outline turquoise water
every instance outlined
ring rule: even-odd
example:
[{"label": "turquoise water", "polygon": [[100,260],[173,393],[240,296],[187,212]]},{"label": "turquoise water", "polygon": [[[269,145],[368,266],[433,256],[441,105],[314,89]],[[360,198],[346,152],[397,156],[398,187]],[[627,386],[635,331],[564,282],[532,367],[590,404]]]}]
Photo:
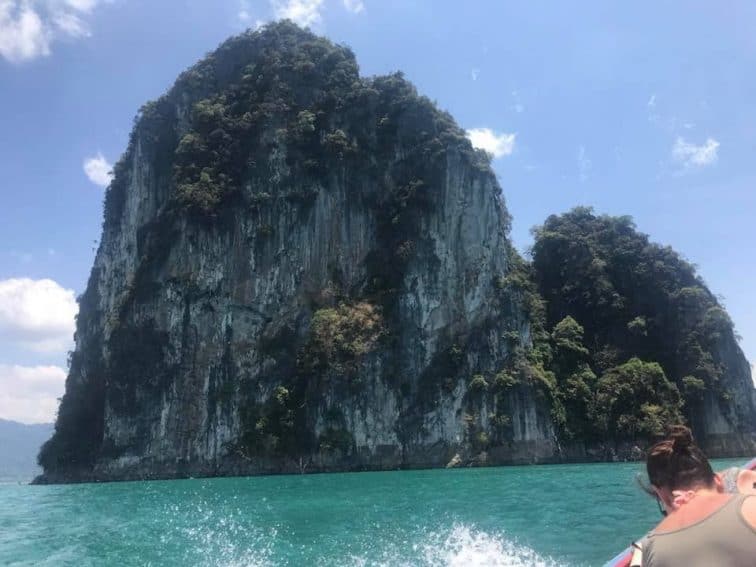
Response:
[{"label": "turquoise water", "polygon": [[633,478],[643,468],[637,464],[592,464],[474,469],[185,480],[56,486],[0,485],[0,565],[73,565],[334,566],[449,566],[600,565],[660,518],[655,503],[641,493]]}]

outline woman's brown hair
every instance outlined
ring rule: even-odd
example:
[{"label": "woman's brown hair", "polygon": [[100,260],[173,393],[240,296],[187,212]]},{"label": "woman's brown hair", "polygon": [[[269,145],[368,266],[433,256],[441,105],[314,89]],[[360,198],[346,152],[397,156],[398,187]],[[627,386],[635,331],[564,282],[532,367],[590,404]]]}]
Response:
[{"label": "woman's brown hair", "polygon": [[714,473],[708,460],[701,450],[695,443],[690,429],[681,425],[671,426],[666,438],[652,446],[649,450],[647,460],[647,470],[649,483],[658,488],[666,488],[672,490],[693,488],[699,486],[713,487],[715,480]]}]

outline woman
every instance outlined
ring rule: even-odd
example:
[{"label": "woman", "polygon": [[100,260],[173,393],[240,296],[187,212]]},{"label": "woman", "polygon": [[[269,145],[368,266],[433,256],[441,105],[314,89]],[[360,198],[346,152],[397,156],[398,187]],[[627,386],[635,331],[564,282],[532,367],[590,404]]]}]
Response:
[{"label": "woman", "polygon": [[[650,493],[656,497],[665,519],[636,547],[638,551],[630,564],[646,567],[686,566],[735,566],[754,567],[756,563],[756,497],[752,494],[731,494],[725,491],[725,480],[714,473],[707,459],[693,441],[690,430],[682,426],[675,426],[668,438],[654,445],[648,453],[647,468],[650,485]],[[728,473],[735,481],[729,480],[731,487],[748,489],[747,483],[751,481],[748,475]]]}]

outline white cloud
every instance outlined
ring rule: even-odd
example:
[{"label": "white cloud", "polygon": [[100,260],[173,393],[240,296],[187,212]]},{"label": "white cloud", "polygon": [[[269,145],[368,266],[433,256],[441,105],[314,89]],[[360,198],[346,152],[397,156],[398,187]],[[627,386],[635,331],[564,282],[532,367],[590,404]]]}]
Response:
[{"label": "white cloud", "polygon": [[652,108],[654,108],[656,104],[656,95],[654,94],[652,94],[649,99],[647,103],[647,107]]},{"label": "white cloud", "polygon": [[253,15],[248,0],[241,0],[239,4],[239,10],[237,14],[238,19],[245,27],[249,27],[254,30],[258,30],[264,26],[266,22],[261,19],[255,19],[253,23]]},{"label": "white cloud", "polygon": [[718,150],[720,143],[716,140],[712,138],[708,138],[705,143],[698,145],[688,142],[683,137],[678,137],[675,142],[672,149],[672,157],[675,162],[687,169],[690,168],[707,166],[716,163],[718,156]]},{"label": "white cloud", "polygon": [[20,63],[49,55],[51,51],[51,44],[62,37],[79,38],[89,36],[91,31],[83,17],[90,14],[103,0],[0,0],[0,56],[13,63]]},{"label": "white cloud", "polygon": [[74,38],[89,37],[91,33],[86,23],[76,14],[69,12],[63,12],[54,16],[53,20],[55,24],[61,31]]},{"label": "white cloud", "polygon": [[309,27],[320,23],[322,19],[320,12],[324,0],[270,0],[275,19],[288,19],[303,27]]},{"label": "white cloud", "polygon": [[112,180],[112,166],[105,158],[99,151],[95,157],[87,158],[83,163],[83,170],[91,182],[102,187],[107,187]]},{"label": "white cloud", "polygon": [[512,133],[511,134],[505,133],[498,134],[488,128],[474,128],[466,131],[467,136],[475,148],[482,149],[497,158],[512,154],[514,147],[516,134]]},{"label": "white cloud", "polygon": [[361,12],[365,9],[363,0],[343,0],[343,4],[346,9],[351,12],[356,14]]},{"label": "white cloud", "polygon": [[0,338],[33,351],[43,353],[66,353],[72,346],[75,327],[75,317],[78,311],[78,306],[73,290],[64,288],[51,279],[34,280],[26,278],[0,279]]},{"label": "white cloud", "polygon": [[583,182],[588,178],[592,165],[591,160],[587,157],[585,147],[581,144],[578,149],[578,153],[577,157],[579,174],[580,181]]},{"label": "white cloud", "polygon": [[252,15],[250,7],[249,2],[245,0],[241,0],[239,3],[238,17],[241,22],[246,23],[250,22],[252,19]]},{"label": "white cloud", "polygon": [[65,4],[77,11],[88,13],[92,11],[100,2],[100,0],[65,0]]},{"label": "white cloud", "polygon": [[18,63],[50,54],[51,33],[38,14],[26,3],[22,4],[15,0],[0,0],[0,55],[12,63]]},{"label": "white cloud", "polygon": [[31,367],[0,364],[0,418],[26,423],[46,423],[55,421],[58,405],[58,398],[63,395],[66,376],[66,372],[58,366],[39,366]]},{"label": "white cloud", "polygon": [[473,81],[477,81],[480,71],[481,70],[477,68],[473,68],[471,71],[471,77]]}]

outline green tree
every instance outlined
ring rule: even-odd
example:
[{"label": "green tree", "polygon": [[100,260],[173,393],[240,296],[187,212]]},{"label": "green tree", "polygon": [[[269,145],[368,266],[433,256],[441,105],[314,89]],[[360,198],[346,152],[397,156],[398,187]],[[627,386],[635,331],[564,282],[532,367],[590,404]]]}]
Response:
[{"label": "green tree", "polygon": [[590,439],[594,434],[594,402],[596,377],[589,365],[589,351],[583,344],[584,328],[572,317],[568,315],[555,326],[551,335],[554,347],[553,369],[557,378],[558,396],[564,407],[565,419],[563,434],[569,439]]},{"label": "green tree", "polygon": [[552,332],[552,336],[557,352],[566,355],[570,354],[580,357],[586,357],[588,354],[588,350],[583,344],[584,328],[572,317],[568,315],[557,324]]},{"label": "green tree", "polygon": [[598,422],[603,434],[615,439],[633,439],[661,435],[665,426],[683,422],[681,410],[683,404],[677,386],[668,380],[659,363],[641,361],[637,358],[633,358],[624,364],[610,370],[601,376],[597,385],[596,409]]}]

